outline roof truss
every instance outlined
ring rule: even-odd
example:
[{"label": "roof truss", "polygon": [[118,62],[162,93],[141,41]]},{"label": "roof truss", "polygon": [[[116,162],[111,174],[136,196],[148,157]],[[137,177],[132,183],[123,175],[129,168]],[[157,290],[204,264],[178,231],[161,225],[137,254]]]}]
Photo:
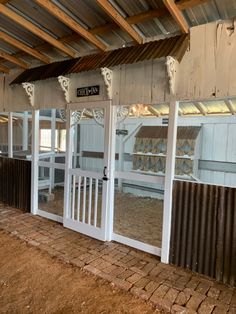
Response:
[{"label": "roof truss", "polygon": [[71,57],[75,57],[75,52],[47,33],[31,22],[30,22],[2,4],[0,4],[0,13],[4,15],[16,23],[20,25],[24,28],[33,33],[37,36],[41,38],[60,50],[67,55]]},{"label": "roof truss", "polygon": [[209,0],[180,0],[177,5],[180,10],[184,10],[195,6],[200,5],[204,3],[209,2]]},{"label": "roof truss", "polygon": [[96,1],[99,5],[114,21],[117,24],[126,32],[128,33],[133,40],[139,44],[143,43],[142,42],[142,38],[130,25],[121,15],[108,1],[109,0],[96,0]]},{"label": "roof truss", "polygon": [[31,48],[20,41],[9,35],[1,31],[0,32],[0,39],[23,51],[41,61],[45,63],[50,63],[50,58],[44,55],[36,50]]},{"label": "roof truss", "polygon": [[92,43],[93,44],[98,48],[103,51],[106,50],[106,46],[91,33],[84,28],[76,22],[68,15],[65,13],[57,6],[50,1],[48,0],[34,0],[35,2],[41,6],[51,14],[57,18],[63,23],[73,30],[85,39]]},{"label": "roof truss", "polygon": [[[0,13],[6,16],[19,25],[33,33],[45,41],[45,43],[35,47],[30,47],[19,40],[15,39],[14,36],[8,35],[4,32],[0,32],[0,38],[21,50],[21,51],[13,55],[13,57],[20,57],[28,54],[45,63],[50,63],[50,59],[41,52],[46,51],[53,46],[68,56],[72,58],[76,56],[76,52],[65,44],[78,41],[82,37],[94,45],[101,50],[105,50],[106,48],[102,41],[95,36],[106,33],[121,27],[126,33],[128,33],[135,42],[141,43],[143,39],[135,29],[131,25],[137,24],[146,21],[165,16],[170,13],[180,26],[183,32],[188,32],[188,25],[181,12],[181,11],[207,2],[211,0],[179,0],[176,4],[174,0],[163,0],[167,7],[148,10],[135,15],[124,18],[108,0],[96,0],[99,6],[112,18],[114,22],[108,23],[93,28],[88,30],[83,27],[66,13],[64,12],[62,8],[53,3],[53,1],[45,0],[33,0],[38,4],[48,11],[51,15],[55,16],[63,23],[72,29],[75,33],[56,39],[43,30],[34,23],[16,13],[7,6],[3,6],[11,0],[0,0]],[[4,63],[4,59],[0,59],[0,64]],[[8,68],[4,69],[8,72]],[[1,71],[3,72],[4,66]]]},{"label": "roof truss", "polygon": [[3,73],[9,74],[10,70],[10,69],[2,65],[0,65],[0,72],[4,72]]},{"label": "roof truss", "polygon": [[173,1],[175,0],[163,0],[165,5],[169,11],[175,21],[176,21],[183,33],[188,33],[189,29],[188,23],[187,22],[184,17],[182,13],[175,2]]},{"label": "roof truss", "polygon": [[227,107],[232,115],[236,115],[236,113],[234,109],[233,104],[231,100],[226,100],[224,101]]},{"label": "roof truss", "polygon": [[20,59],[13,56],[1,50],[0,51],[0,57],[6,60],[11,62],[12,63],[17,65],[22,68],[27,69],[29,67],[27,63],[21,60]]}]

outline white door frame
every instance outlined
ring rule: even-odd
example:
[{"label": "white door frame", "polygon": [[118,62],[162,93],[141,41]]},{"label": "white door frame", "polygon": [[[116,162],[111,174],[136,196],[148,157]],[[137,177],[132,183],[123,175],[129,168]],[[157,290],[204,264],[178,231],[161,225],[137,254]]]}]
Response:
[{"label": "white door frame", "polygon": [[[67,138],[66,161],[65,175],[64,204],[64,211],[63,224],[64,226],[104,241],[108,241],[112,239],[113,209],[114,181],[115,151],[115,128],[116,108],[112,104],[112,100],[108,101],[101,101],[81,103],[72,103],[68,105],[67,113],[67,117],[71,117],[67,121]],[[89,176],[89,172],[78,169],[72,169],[72,138],[71,115],[73,110],[83,109],[86,108],[103,108],[105,113],[104,118],[104,127],[105,131],[104,138],[104,167],[107,167],[107,173],[108,181],[103,181],[101,225],[101,229],[76,221],[70,217],[70,204],[71,206],[70,196],[71,178],[72,174]],[[103,174],[94,173],[90,172],[90,178],[101,179]]]}]

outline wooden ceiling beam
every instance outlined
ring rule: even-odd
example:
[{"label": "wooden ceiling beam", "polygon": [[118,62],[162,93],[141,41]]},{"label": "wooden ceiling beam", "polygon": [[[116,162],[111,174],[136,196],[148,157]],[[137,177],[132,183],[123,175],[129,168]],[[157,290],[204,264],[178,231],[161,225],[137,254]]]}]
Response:
[{"label": "wooden ceiling beam", "polygon": [[[141,23],[155,18],[159,18],[165,16],[169,14],[169,11],[165,8],[157,8],[159,9],[154,9],[146,11],[136,15],[125,18],[128,24],[132,25],[135,24]],[[92,34],[97,35],[109,32],[110,31],[119,28],[119,26],[115,23],[107,23],[107,24],[100,26],[95,27],[90,30],[89,30]],[[177,7],[181,10],[192,7],[199,4],[196,0],[183,0],[183,1],[178,2]],[[57,40],[63,43],[70,43],[74,41],[78,40],[82,37],[76,33],[73,33],[73,34],[62,37]],[[35,47],[34,48],[35,50],[42,51],[47,51],[51,48],[51,44],[48,44],[47,42],[42,44]],[[13,56],[21,56],[26,55],[22,52],[18,52]],[[200,0],[206,2],[210,0]],[[4,62],[4,60],[0,60],[0,63]]]},{"label": "wooden ceiling beam", "polygon": [[58,40],[53,37],[41,29],[37,26],[27,20],[5,6],[1,4],[0,5],[0,13],[4,15],[16,23],[20,25],[24,28],[33,33],[53,46],[60,50],[67,55],[73,58],[76,56],[75,52],[71,49],[63,44]]},{"label": "wooden ceiling beam", "polygon": [[176,21],[183,33],[187,33],[189,32],[189,28],[188,24],[181,11],[175,3],[174,0],[163,0],[165,5],[169,11],[175,21]]},{"label": "wooden ceiling beam", "polygon": [[139,44],[141,44],[143,41],[142,37],[140,36],[120,14],[107,0],[96,0],[96,1],[101,8],[112,18],[114,22],[120,26],[120,28],[124,30],[125,32],[129,34],[132,39]]},{"label": "wooden ceiling beam", "polygon": [[231,100],[226,100],[224,101],[227,107],[232,115],[236,115],[236,110],[235,112],[233,104]]},{"label": "wooden ceiling beam", "polygon": [[160,117],[161,114],[154,108],[150,105],[148,105],[148,111],[155,116]]},{"label": "wooden ceiling beam", "polygon": [[10,70],[10,69],[2,65],[0,65],[0,72],[4,72],[3,73],[9,74]]},{"label": "wooden ceiling beam", "polygon": [[107,47],[97,38],[94,35],[84,28],[74,20],[67,14],[57,6],[50,1],[48,0],[34,0],[34,1],[46,10],[52,15],[59,19],[59,20],[77,33],[82,37],[88,41],[93,44],[99,49],[103,51],[105,51]]},{"label": "wooden ceiling beam", "polygon": [[207,110],[205,108],[204,104],[201,102],[195,102],[193,103],[200,113],[205,116],[208,114]]},{"label": "wooden ceiling beam", "polygon": [[209,0],[180,0],[180,2],[179,0],[177,4],[176,2],[177,7],[181,10],[184,10],[195,6],[200,5],[204,3],[211,1]]},{"label": "wooden ceiling beam", "polygon": [[34,49],[26,45],[20,41],[9,35],[1,31],[0,32],[0,39],[23,51],[41,61],[47,64],[50,63],[50,58],[46,56]]},{"label": "wooden ceiling beam", "polygon": [[17,65],[22,68],[26,69],[29,68],[28,64],[25,62],[5,52],[1,50],[0,51],[0,57],[6,60],[11,62],[12,63]]}]

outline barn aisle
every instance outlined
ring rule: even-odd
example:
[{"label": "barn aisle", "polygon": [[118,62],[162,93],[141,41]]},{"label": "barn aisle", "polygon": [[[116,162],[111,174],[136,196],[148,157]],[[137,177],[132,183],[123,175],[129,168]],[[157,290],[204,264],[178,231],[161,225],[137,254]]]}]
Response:
[{"label": "barn aisle", "polygon": [[[47,274],[50,270],[50,264],[53,263],[53,268],[56,272],[67,264],[73,265],[110,283],[112,287],[120,288],[148,301],[147,309],[145,304],[136,302],[128,296],[129,302],[126,309],[127,313],[152,313],[151,304],[159,309],[175,313],[187,309],[193,312],[216,313],[234,313],[236,309],[236,289],[230,288],[213,280],[173,266],[160,263],[159,259],[151,255],[114,242],[104,243],[64,228],[59,224],[38,216],[34,216],[28,213],[23,213],[17,209],[7,208],[0,205],[0,230],[5,231],[1,233],[1,271],[5,272],[7,262],[3,257],[7,250],[13,249],[12,256],[19,256],[14,265],[11,260],[10,268],[14,267],[15,271],[20,270],[18,274],[11,275],[19,277],[26,266],[34,265],[34,257],[38,261],[43,260],[41,272]],[[85,291],[91,285],[96,288],[100,289],[103,296],[103,305],[106,304],[106,314],[107,312],[107,304],[111,301],[104,302],[104,297],[109,299],[109,287],[107,294],[104,289],[108,288],[92,282],[92,278],[87,277]],[[81,285],[79,278],[80,274],[67,267],[63,272],[63,278],[68,276],[66,272],[73,273],[73,285]],[[2,280],[3,292],[8,294],[8,299],[0,298],[1,309],[4,300],[10,300],[8,279],[1,275]],[[116,297],[120,300],[111,310],[114,314],[114,308],[118,305],[117,314],[121,309],[118,304],[123,304],[120,298],[125,298],[126,294],[122,294]],[[91,300],[94,296],[94,290],[89,288]],[[91,313],[92,308],[88,308],[84,313]],[[6,233],[11,235],[13,239],[8,239]],[[21,242],[15,242],[15,238],[20,238]],[[37,247],[39,251],[35,251],[31,247]],[[31,306],[27,301],[23,306]],[[48,256],[55,257],[53,262]],[[31,258],[27,259],[27,254],[31,254]],[[37,271],[40,263],[36,262]],[[57,260],[64,263],[58,265]],[[44,303],[49,307],[48,300]],[[79,304],[85,300],[79,299]],[[21,262],[23,258],[25,267]],[[30,246],[25,246],[25,242]],[[26,293],[26,298],[30,297]],[[32,279],[35,285],[37,283]],[[72,297],[74,292],[72,289]]]}]

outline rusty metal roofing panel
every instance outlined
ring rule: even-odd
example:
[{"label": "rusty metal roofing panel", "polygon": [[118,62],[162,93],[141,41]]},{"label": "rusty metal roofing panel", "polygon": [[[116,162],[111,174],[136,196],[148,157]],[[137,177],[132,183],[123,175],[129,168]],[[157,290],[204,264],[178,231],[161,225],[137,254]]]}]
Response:
[{"label": "rusty metal roofing panel", "polygon": [[119,49],[86,56],[80,58],[68,60],[60,62],[55,62],[48,65],[35,68],[24,71],[21,75],[16,78],[11,84],[17,84],[26,82],[46,79],[52,77],[56,77],[60,75],[64,75],[97,69],[101,67],[113,67],[122,64],[130,64],[141,61],[151,60],[164,57],[171,55],[179,59],[180,60],[185,50],[182,46],[186,46],[185,42],[188,42],[188,36],[183,35],[161,40]]},{"label": "rusty metal roofing panel", "polygon": [[170,262],[174,264],[214,278],[220,281],[236,287],[236,269],[235,265],[236,261],[236,189],[222,186],[204,184],[182,181],[175,181],[173,191],[172,224],[170,250]]}]

